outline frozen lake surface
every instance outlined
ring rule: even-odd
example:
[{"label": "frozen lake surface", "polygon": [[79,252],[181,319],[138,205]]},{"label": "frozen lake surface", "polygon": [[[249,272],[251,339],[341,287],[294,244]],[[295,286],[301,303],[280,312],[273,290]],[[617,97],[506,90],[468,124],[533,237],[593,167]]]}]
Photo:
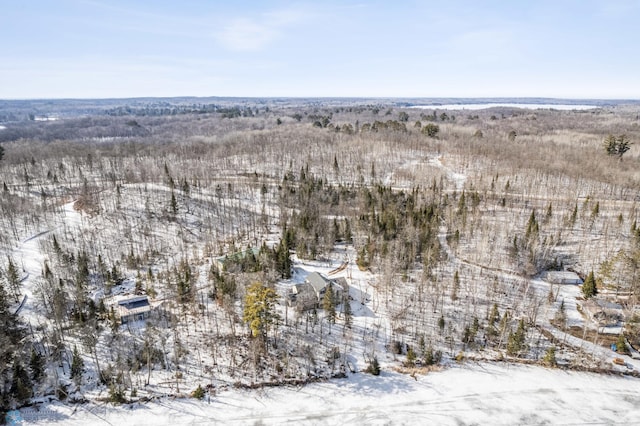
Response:
[{"label": "frozen lake surface", "polygon": [[349,377],[297,387],[281,387],[252,390],[231,389],[201,401],[190,398],[178,399],[164,398],[150,403],[118,406],[95,404],[65,405],[58,403],[22,410],[23,424],[162,425],[222,424],[229,425],[261,424],[332,425],[338,424],[361,425],[429,424],[448,425],[490,424],[494,425],[535,424],[636,424],[640,418],[640,379],[502,363],[465,363],[437,372],[412,377],[384,370],[379,378],[361,373]]},{"label": "frozen lake surface", "polygon": [[574,110],[587,110],[600,108],[599,106],[593,105],[565,104],[547,104],[525,103],[480,103],[476,104],[455,104],[433,105],[421,105],[413,106],[412,108],[426,109],[433,110],[479,110],[500,107],[509,108],[536,109]]}]

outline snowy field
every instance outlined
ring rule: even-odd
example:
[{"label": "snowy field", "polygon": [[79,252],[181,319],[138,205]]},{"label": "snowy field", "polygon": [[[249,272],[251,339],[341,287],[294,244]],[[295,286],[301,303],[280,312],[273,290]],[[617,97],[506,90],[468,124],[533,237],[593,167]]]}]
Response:
[{"label": "snowy field", "polygon": [[632,378],[563,371],[522,365],[468,363],[414,378],[385,370],[380,377],[357,373],[348,378],[298,387],[267,388],[260,390],[230,390],[202,402],[192,399],[166,399],[142,405],[116,407],[105,405],[44,405],[39,412],[32,409],[22,409],[23,424],[62,424],[77,425],[88,424],[167,425],[214,424],[301,424],[318,425],[346,424],[367,425],[396,424],[438,424],[447,425],[486,424],[638,424],[640,420],[640,381]]}]

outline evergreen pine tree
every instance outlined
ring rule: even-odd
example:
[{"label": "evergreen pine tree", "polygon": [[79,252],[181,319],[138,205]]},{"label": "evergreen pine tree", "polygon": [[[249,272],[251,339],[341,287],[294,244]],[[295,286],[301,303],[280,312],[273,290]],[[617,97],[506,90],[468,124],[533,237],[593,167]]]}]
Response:
[{"label": "evergreen pine tree", "polygon": [[285,239],[282,239],[275,252],[276,262],[276,271],[279,272],[281,277],[286,279],[291,278],[291,270],[292,262],[290,256],[289,249]]},{"label": "evergreen pine tree", "polygon": [[415,361],[417,356],[412,347],[409,347],[407,351],[406,360],[406,362],[407,366],[411,367],[415,365]]},{"label": "evergreen pine tree", "polygon": [[261,336],[266,340],[268,333],[269,327],[280,318],[275,310],[275,305],[277,298],[277,294],[275,290],[260,283],[256,282],[248,288],[245,298],[245,305],[243,315],[243,321],[249,324],[253,337]]},{"label": "evergreen pine tree", "polygon": [[37,383],[41,381],[44,375],[45,361],[44,357],[34,349],[32,349],[31,354],[29,365],[31,372],[31,377],[33,381]]},{"label": "evergreen pine tree", "polygon": [[487,337],[492,338],[497,336],[498,332],[495,326],[496,323],[500,321],[500,316],[497,305],[498,304],[494,303],[491,311],[488,318],[488,323],[487,328],[485,333]]},{"label": "evergreen pine tree", "polygon": [[596,281],[592,270],[588,275],[582,286],[582,292],[585,299],[588,299],[596,295],[597,295],[597,290]]},{"label": "evergreen pine tree", "polygon": [[500,316],[499,311],[497,305],[497,303],[493,303],[492,309],[489,315],[488,321],[490,325],[495,325],[496,322],[500,321]]},{"label": "evergreen pine tree", "polygon": [[200,384],[191,394],[192,397],[198,399],[202,400],[203,399],[205,395],[205,391]]},{"label": "evergreen pine tree", "polygon": [[475,336],[480,329],[480,323],[478,318],[474,316],[473,321],[471,328],[472,336]]},{"label": "evergreen pine tree", "polygon": [[350,223],[348,218],[346,219],[345,220],[345,227],[344,234],[345,242],[348,244],[352,243],[352,233]]},{"label": "evergreen pine tree", "polygon": [[575,224],[577,217],[578,212],[578,208],[577,203],[576,203],[573,210],[571,215],[569,221],[572,226]]},{"label": "evergreen pine tree", "polygon": [[555,347],[552,346],[547,349],[543,358],[543,363],[548,366],[551,367],[555,367],[557,366],[556,353]]},{"label": "evergreen pine tree", "polygon": [[520,319],[518,326],[515,332],[511,332],[508,339],[507,346],[507,354],[511,356],[517,356],[526,349],[525,341],[526,337],[526,331],[524,321],[523,319]]},{"label": "evergreen pine tree", "polygon": [[434,353],[432,346],[429,346],[429,347],[425,349],[424,356],[424,362],[427,366],[435,364]]},{"label": "evergreen pine tree", "polygon": [[[20,378],[20,374],[16,375],[16,370],[19,366],[18,373],[21,373],[20,366],[14,364],[19,361],[16,356],[24,336],[24,330],[13,311],[10,307],[7,293],[2,280],[0,280],[0,384],[10,383],[15,384],[15,391],[22,396],[26,394],[23,390],[23,385],[28,384],[27,380],[20,379],[19,381],[14,383],[16,378]],[[8,408],[8,398],[12,392],[5,393],[7,388],[0,388],[0,411]]]},{"label": "evergreen pine tree", "polygon": [[418,344],[418,354],[422,357],[424,357],[426,349],[426,343],[424,337],[424,335],[420,335],[419,341]]},{"label": "evergreen pine tree", "polygon": [[332,324],[335,323],[336,314],[334,293],[332,284],[330,283],[326,288],[325,293],[323,297],[322,306],[326,313],[328,321]]},{"label": "evergreen pine tree", "polygon": [[454,273],[452,290],[451,291],[451,300],[455,302],[458,298],[458,291],[460,283],[459,274],[457,269]]},{"label": "evergreen pine tree", "polygon": [[23,367],[19,359],[15,358],[13,365],[13,373],[10,392],[13,397],[19,405],[26,403],[31,397],[33,393],[32,383],[27,372]]},{"label": "evergreen pine tree", "polygon": [[343,299],[343,305],[344,323],[346,328],[351,328],[353,320],[352,316],[351,305],[349,298],[348,292],[344,292],[346,293]]},{"label": "evergreen pine tree", "polygon": [[533,238],[537,237],[539,230],[539,228],[535,213],[535,210],[533,210],[528,221],[525,234],[525,239],[528,241]]},{"label": "evergreen pine tree", "polygon": [[563,331],[566,326],[566,316],[565,303],[563,298],[560,305],[560,306],[554,317],[554,320],[560,327]]},{"label": "evergreen pine tree", "polygon": [[617,352],[621,354],[628,354],[629,352],[627,348],[626,341],[625,337],[623,333],[620,333],[616,342]]},{"label": "evergreen pine tree", "polygon": [[73,357],[72,355],[71,374],[71,378],[77,383],[81,383],[84,366],[84,362],[78,351],[77,346],[74,346]]},{"label": "evergreen pine tree", "polygon": [[376,376],[380,375],[380,371],[381,371],[379,363],[376,356],[374,356],[372,360],[369,363],[365,372],[369,373]]},{"label": "evergreen pine tree", "polygon": [[6,278],[8,282],[11,291],[16,302],[19,301],[20,291],[20,277],[16,266],[10,256],[8,262],[6,273]]},{"label": "evergreen pine tree", "polygon": [[367,259],[367,251],[365,246],[363,246],[358,252],[357,258],[356,259],[356,263],[359,269],[364,271],[364,270],[368,269],[369,265],[369,263]]},{"label": "evergreen pine tree", "polygon": [[178,212],[178,206],[176,198],[174,193],[172,190],[171,194],[170,205],[170,211],[173,216],[176,216]]},{"label": "evergreen pine tree", "polygon": [[463,191],[459,199],[458,204],[458,214],[462,214],[466,209],[466,205],[465,192]]}]

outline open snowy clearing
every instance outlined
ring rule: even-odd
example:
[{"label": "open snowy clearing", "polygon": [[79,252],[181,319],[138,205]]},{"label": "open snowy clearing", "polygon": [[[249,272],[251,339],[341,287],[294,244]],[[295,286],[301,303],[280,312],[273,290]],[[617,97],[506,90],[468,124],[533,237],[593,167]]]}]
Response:
[{"label": "open snowy clearing", "polygon": [[640,418],[640,381],[630,378],[546,369],[533,366],[483,363],[456,365],[448,369],[413,378],[396,373],[384,372],[378,377],[359,373],[346,379],[313,384],[299,388],[285,387],[251,391],[231,390],[201,402],[193,399],[165,399],[142,405],[114,407],[107,405],[45,405],[38,411],[32,408],[22,410],[23,424],[129,424],[133,425],[190,424],[412,424],[585,424],[632,424]]}]

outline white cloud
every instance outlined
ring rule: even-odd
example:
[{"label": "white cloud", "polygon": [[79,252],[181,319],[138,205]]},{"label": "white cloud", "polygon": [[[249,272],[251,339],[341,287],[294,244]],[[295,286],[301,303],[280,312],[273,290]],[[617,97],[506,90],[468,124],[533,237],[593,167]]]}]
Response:
[{"label": "white cloud", "polygon": [[230,50],[245,51],[256,51],[270,44],[276,40],[282,37],[286,28],[302,21],[307,17],[308,14],[299,10],[289,9],[263,13],[259,19],[242,17],[234,19],[227,23],[216,35],[217,40],[225,47]]},{"label": "white cloud", "polygon": [[279,33],[279,29],[263,24],[259,23],[253,20],[244,18],[240,18],[232,21],[223,28],[221,32],[217,34],[218,41],[225,47],[231,50],[250,51],[257,50],[270,43],[278,37]]}]

